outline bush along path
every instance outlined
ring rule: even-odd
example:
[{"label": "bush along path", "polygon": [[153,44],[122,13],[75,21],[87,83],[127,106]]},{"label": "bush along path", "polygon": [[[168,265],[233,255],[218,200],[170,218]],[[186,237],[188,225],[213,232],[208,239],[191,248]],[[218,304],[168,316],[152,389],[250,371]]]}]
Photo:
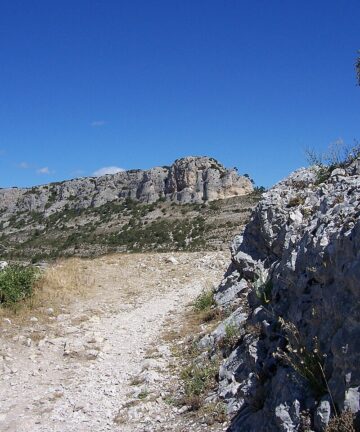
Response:
[{"label": "bush along path", "polygon": [[17,303],[31,296],[33,290],[33,286],[39,273],[37,269],[33,267],[10,266],[6,265],[0,272],[0,305],[7,307],[16,307]]},{"label": "bush along path", "polygon": [[[196,327],[201,320],[213,319],[207,293],[223,276],[228,256],[222,252],[202,253],[148,254],[116,255],[89,260],[70,260],[61,262],[46,271],[39,293],[34,293],[32,305],[14,311],[1,305],[0,311],[0,431],[14,432],[126,431],[204,431],[205,404],[202,408],[202,419],[195,414],[204,389],[211,393],[215,376],[204,376],[204,372],[196,371],[181,353],[192,346],[191,338],[182,338],[190,328],[184,328],[184,313],[195,314]],[[207,421],[206,430],[218,431],[225,430],[225,420],[218,405],[215,421]],[[198,297],[195,307],[187,307]],[[181,371],[183,380],[178,380]]]}]

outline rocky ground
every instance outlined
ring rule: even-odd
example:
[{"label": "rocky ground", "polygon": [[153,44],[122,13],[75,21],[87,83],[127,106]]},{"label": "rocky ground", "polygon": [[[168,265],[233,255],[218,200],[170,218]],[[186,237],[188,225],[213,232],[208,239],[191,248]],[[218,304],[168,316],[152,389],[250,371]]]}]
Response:
[{"label": "rocky ground", "polygon": [[[201,345],[211,353],[220,348],[223,352],[223,359],[219,369],[218,393],[226,403],[230,413],[235,414],[229,431],[238,432],[311,432],[354,432],[360,430],[360,372],[359,365],[360,327],[360,293],[359,289],[360,271],[360,158],[351,158],[348,162],[336,165],[312,167],[298,170],[266,192],[253,213],[242,235],[236,236],[231,246],[232,258],[226,277],[216,291],[215,298],[218,306],[225,309],[230,307],[233,311],[215,330],[201,340]],[[224,344],[231,334],[233,343]]]},{"label": "rocky ground", "polygon": [[[182,341],[169,340],[165,335],[181,326],[187,306],[200,293],[218,283],[226,268],[227,253],[222,252],[196,253],[114,255],[91,260],[65,261],[57,265],[48,278],[42,293],[42,301],[25,311],[20,310],[16,314],[2,310],[0,316],[0,430],[6,432],[51,431],[55,432],[92,431],[219,431],[227,429],[225,424],[204,425],[197,417],[183,415],[187,408],[171,404],[179,387],[176,369],[178,359],[174,354],[174,343],[181,347]],[[57,295],[48,294],[52,283]],[[77,280],[71,278],[72,273],[77,274]],[[63,292],[59,291],[59,286],[63,286]]]}]

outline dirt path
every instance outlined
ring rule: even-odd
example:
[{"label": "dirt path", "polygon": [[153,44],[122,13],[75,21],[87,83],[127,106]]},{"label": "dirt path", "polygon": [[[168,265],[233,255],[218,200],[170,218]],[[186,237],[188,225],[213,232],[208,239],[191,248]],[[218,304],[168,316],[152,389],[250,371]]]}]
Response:
[{"label": "dirt path", "polygon": [[[169,261],[170,254],[116,255],[86,262],[79,271],[86,273],[87,279],[93,282],[88,294],[62,306],[61,312],[48,310],[44,317],[35,316],[20,325],[3,318],[0,327],[0,431],[5,432],[51,431],[55,432],[146,431],[191,430],[183,427],[177,410],[166,403],[169,396],[165,391],[164,380],[168,380],[169,368],[174,360],[169,349],[161,336],[166,327],[179,325],[186,307],[204,288],[208,288],[219,281],[225,269],[228,254],[214,253],[173,254]],[[156,354],[149,356],[150,351]]]}]

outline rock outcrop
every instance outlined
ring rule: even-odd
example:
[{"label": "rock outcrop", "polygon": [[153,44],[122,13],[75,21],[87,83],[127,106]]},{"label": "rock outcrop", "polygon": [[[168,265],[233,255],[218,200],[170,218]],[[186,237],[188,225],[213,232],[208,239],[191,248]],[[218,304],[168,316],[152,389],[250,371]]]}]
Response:
[{"label": "rock outcrop", "polygon": [[[225,326],[231,323],[238,329],[239,341],[227,351],[219,372],[219,392],[233,418],[229,431],[253,432],[258,431],[323,431],[330,418],[348,410],[354,413],[355,423],[359,422],[360,406],[360,367],[359,362],[360,328],[360,164],[357,160],[345,168],[338,168],[328,172],[328,178],[324,181],[315,168],[300,169],[264,194],[243,233],[235,238],[231,247],[232,261],[224,280],[216,291],[215,298],[219,306],[234,312],[226,319]],[[213,333],[202,339],[201,344],[215,351],[218,340],[225,336],[224,322]]]},{"label": "rock outcrop", "polygon": [[151,203],[161,199],[181,203],[199,203],[248,194],[254,190],[251,181],[246,177],[238,175],[235,169],[226,169],[213,158],[203,157],[187,157],[176,161],[169,167],[156,167],[149,170],[133,170],[97,177],[82,178],[25,189],[12,188],[0,190],[0,214],[13,214],[17,212],[31,211],[52,213],[62,210],[66,207],[80,209],[104,205],[105,203],[128,198],[146,203]]},{"label": "rock outcrop", "polygon": [[259,193],[254,192],[251,180],[245,176],[239,176],[235,169],[228,170],[212,158],[202,157],[189,157],[177,160],[171,167],[154,168],[147,171],[135,170],[99,177],[77,179],[25,189],[0,189],[0,255],[7,259],[25,259],[35,261],[66,255],[93,256],[111,252],[165,250],[214,250],[226,248],[239,226],[247,221],[251,210],[259,198]]}]

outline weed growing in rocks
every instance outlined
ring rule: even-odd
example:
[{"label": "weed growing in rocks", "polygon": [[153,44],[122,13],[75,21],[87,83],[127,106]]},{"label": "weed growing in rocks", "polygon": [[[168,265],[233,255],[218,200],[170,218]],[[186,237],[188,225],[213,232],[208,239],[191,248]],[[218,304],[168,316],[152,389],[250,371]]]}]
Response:
[{"label": "weed growing in rocks", "polygon": [[141,392],[140,392],[138,396],[138,399],[143,400],[147,398],[149,394],[150,393],[146,390],[145,390]]},{"label": "weed growing in rocks", "polygon": [[202,292],[195,300],[193,307],[193,309],[196,314],[201,322],[207,323],[216,319],[221,319],[223,316],[223,311],[216,307],[216,304],[214,298],[214,294],[212,290],[208,290]]},{"label": "weed growing in rocks", "polygon": [[193,410],[199,409],[204,404],[204,398],[208,392],[216,387],[216,379],[219,368],[219,359],[210,360],[206,359],[201,362],[199,360],[195,360],[183,369],[180,376],[183,381],[184,387],[184,393],[185,393],[183,402]]},{"label": "weed growing in rocks", "polygon": [[295,207],[299,206],[300,205],[304,204],[304,198],[300,196],[297,196],[290,199],[287,205],[288,208]]},{"label": "weed growing in rocks", "polygon": [[[316,338],[314,338],[314,348],[311,350],[307,349],[302,342],[301,337],[297,329],[293,323],[287,322],[280,317],[279,319],[279,323],[286,336],[287,341],[287,345],[285,350],[278,349],[275,355],[277,358],[281,359],[290,366],[301,376],[307,381],[315,396],[318,398],[328,393],[332,399],[328,386],[323,367],[324,357],[320,352],[318,346],[318,342]],[[334,403],[333,404],[335,411],[336,411]]]},{"label": "weed growing in rocks", "polygon": [[0,304],[7,306],[11,306],[24,299],[31,296],[33,292],[33,287],[39,271],[32,267],[10,266],[0,272]]},{"label": "weed growing in rocks", "polygon": [[199,312],[204,311],[211,308],[215,303],[212,290],[207,290],[209,291],[204,291],[195,299],[194,304],[194,310]]},{"label": "weed growing in rocks", "polygon": [[137,377],[132,378],[130,382],[130,385],[133,386],[137,386],[143,384],[144,380],[145,379],[135,376]]},{"label": "weed growing in rocks", "polygon": [[242,334],[241,333],[240,328],[233,323],[230,323],[225,326],[225,336],[219,341],[219,345],[218,346],[221,350],[231,352],[237,344]]},{"label": "weed growing in rocks", "polygon": [[313,150],[309,149],[306,152],[306,157],[309,165],[317,167],[316,176],[316,184],[321,184],[329,178],[333,169],[338,168],[344,168],[360,156],[360,143],[358,142],[351,146],[345,145],[342,140],[338,140],[330,145],[327,151],[321,154],[318,153]]},{"label": "weed growing in rocks", "polygon": [[273,285],[271,279],[268,278],[268,274],[266,270],[262,269],[256,273],[257,277],[253,284],[255,291],[256,295],[261,301],[263,305],[267,305],[271,300],[271,296]]},{"label": "weed growing in rocks", "polygon": [[227,421],[228,417],[227,413],[226,406],[224,403],[219,401],[220,402],[215,402],[209,403],[205,405],[201,408],[201,413],[203,417],[204,421],[207,425],[212,425],[216,423],[223,423]]},{"label": "weed growing in rocks", "polygon": [[348,411],[344,411],[339,415],[335,416],[331,418],[328,424],[325,429],[325,432],[356,432],[356,430],[354,426],[354,415],[352,412]]}]

